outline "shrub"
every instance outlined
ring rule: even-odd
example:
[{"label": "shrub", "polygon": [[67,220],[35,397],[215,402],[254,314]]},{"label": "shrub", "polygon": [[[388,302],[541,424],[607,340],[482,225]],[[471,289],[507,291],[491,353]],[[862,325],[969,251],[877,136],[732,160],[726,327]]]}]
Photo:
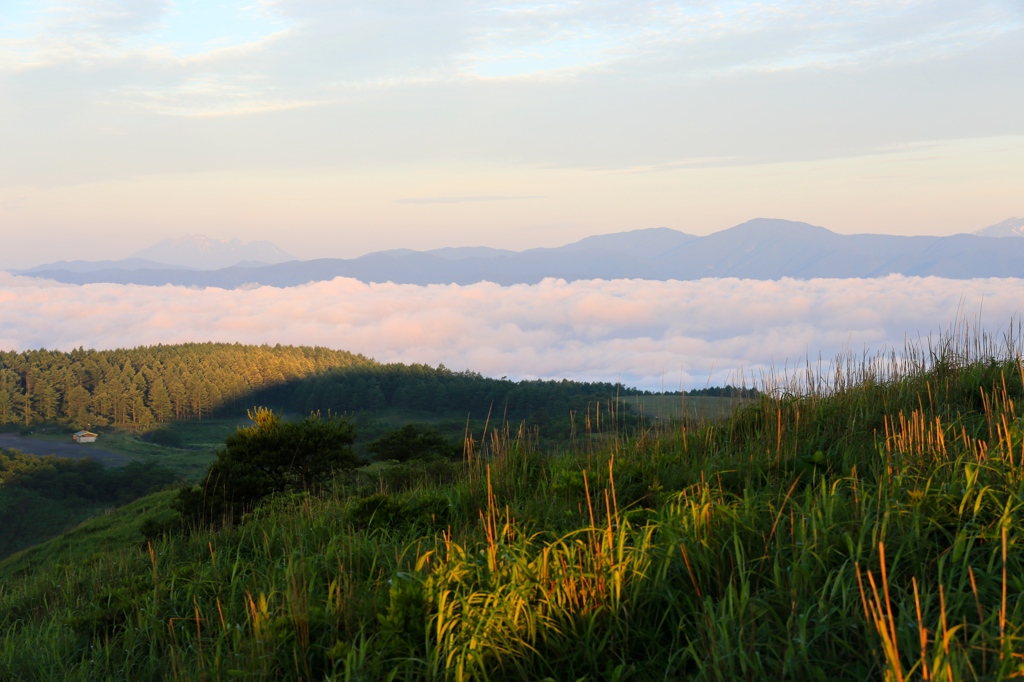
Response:
[{"label": "shrub", "polygon": [[354,468],[359,462],[350,447],[355,437],[354,428],[348,419],[335,417],[324,419],[314,413],[301,422],[285,422],[269,409],[259,408],[248,413],[253,425],[239,430],[226,439],[225,447],[217,452],[218,460],[211,465],[204,485],[182,489],[176,502],[176,509],[189,521],[238,520],[242,513],[252,508],[258,501],[275,492],[310,489],[315,484],[331,477],[339,470]]},{"label": "shrub", "polygon": [[458,459],[462,453],[460,447],[452,443],[435,429],[428,427],[418,427],[413,424],[407,424],[400,429],[390,431],[367,445],[367,450],[379,460],[388,460],[405,461],[415,459],[425,460],[434,459]]}]

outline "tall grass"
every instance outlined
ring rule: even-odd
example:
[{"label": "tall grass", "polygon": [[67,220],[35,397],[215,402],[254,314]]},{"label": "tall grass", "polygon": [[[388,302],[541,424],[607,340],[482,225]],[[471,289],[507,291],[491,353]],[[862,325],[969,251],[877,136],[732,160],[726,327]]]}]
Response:
[{"label": "tall grass", "polygon": [[657,680],[799,679],[986,680],[1024,676],[1024,555],[1020,517],[1024,500],[1024,366],[1011,337],[999,348],[971,330],[960,330],[938,342],[883,359],[844,360],[773,384],[776,389],[722,422],[679,422],[626,431],[609,405],[575,417],[577,436],[565,452],[543,453],[529,430],[502,423],[466,437],[466,460],[458,466],[411,464],[337,481],[317,493],[275,497],[237,526],[135,543],[66,563],[0,564],[0,675],[5,679]]}]

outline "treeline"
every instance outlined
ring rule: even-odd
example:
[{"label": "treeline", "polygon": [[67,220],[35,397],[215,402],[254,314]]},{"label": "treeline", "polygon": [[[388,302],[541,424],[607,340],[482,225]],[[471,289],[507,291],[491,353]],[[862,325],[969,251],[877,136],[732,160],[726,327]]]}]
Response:
[{"label": "treeline", "polygon": [[174,473],[153,463],[132,462],[121,468],[107,468],[90,458],[78,459],[31,455],[15,450],[0,450],[0,489],[15,488],[32,491],[49,498],[67,500],[72,499],[113,504],[122,504],[150,492],[154,488],[174,482]]},{"label": "treeline", "polygon": [[727,384],[725,387],[709,387],[701,389],[695,389],[684,392],[686,396],[695,397],[713,397],[736,398],[745,398],[754,399],[758,398],[761,394],[756,388],[736,387]]},{"label": "treeline", "polygon": [[0,352],[0,426],[61,422],[78,427],[113,426],[146,429],[155,423],[241,414],[254,405],[267,405],[294,412],[351,412],[396,407],[443,413],[470,413],[481,418],[491,411],[496,418],[530,419],[542,425],[552,414],[565,419],[569,412],[628,391],[617,384],[564,381],[514,381],[486,378],[477,373],[423,365],[383,364],[361,355],[317,347],[303,347],[204,343],[144,347],[106,351],[95,350]]},{"label": "treeline", "polygon": [[705,397],[740,398],[755,399],[759,398],[762,394],[757,388],[741,386],[737,387],[730,384],[723,386],[715,386],[683,391],[662,391],[658,392],[648,391],[637,391],[638,395],[663,395],[672,396]]},{"label": "treeline", "polygon": [[585,410],[589,404],[606,401],[628,390],[620,385],[597,382],[585,383],[566,380],[525,380],[517,382],[506,379],[487,378],[473,371],[455,372],[441,365],[436,368],[424,365],[381,364],[374,366],[337,368],[302,382],[295,391],[292,404],[304,411],[350,412],[394,407],[423,410],[442,414],[460,412],[483,418],[489,413],[496,420],[507,418],[524,419],[542,425],[553,418],[568,418],[569,410]]}]

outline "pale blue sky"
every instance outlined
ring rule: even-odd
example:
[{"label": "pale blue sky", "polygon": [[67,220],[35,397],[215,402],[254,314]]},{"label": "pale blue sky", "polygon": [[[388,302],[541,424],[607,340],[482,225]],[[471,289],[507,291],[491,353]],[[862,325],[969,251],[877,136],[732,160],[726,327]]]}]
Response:
[{"label": "pale blue sky", "polygon": [[212,0],[6,0],[0,4],[0,227],[5,243],[0,268],[58,259],[120,257],[165,237],[194,233],[220,238],[272,239],[298,256],[349,256],[380,248],[482,245],[516,248],[564,243],[591,234],[657,226],[704,234],[759,216],[807,220],[840,231],[944,234],[975,229],[1024,212],[1024,4],[1018,0],[899,0],[748,2],[641,0],[518,2],[375,0]]}]

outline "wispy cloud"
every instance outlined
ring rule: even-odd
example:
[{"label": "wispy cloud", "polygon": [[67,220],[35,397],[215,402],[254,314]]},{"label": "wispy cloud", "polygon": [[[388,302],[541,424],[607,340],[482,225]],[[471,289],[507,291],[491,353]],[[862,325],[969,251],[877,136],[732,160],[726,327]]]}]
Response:
[{"label": "wispy cloud", "polygon": [[996,35],[1019,29],[1024,17],[1011,3],[988,0],[967,6],[946,0],[867,0],[849,3],[836,0],[781,0],[769,3],[749,1],[707,2],[666,2],[662,0],[614,0],[600,3],[558,2],[545,3],[513,2],[484,11],[474,40],[475,50],[465,56],[477,73],[486,76],[526,75],[619,64],[639,59],[649,64],[671,63],[674,75],[704,76],[735,71],[772,71],[926,59],[967,50]]},{"label": "wispy cloud", "polygon": [[[482,159],[550,166],[609,168],[688,166],[687,159],[787,160],[852,155],[887,143],[974,136],[979,121],[992,128],[993,113],[958,115],[948,96],[894,101],[905,87],[887,81],[897,77],[954,91],[989,81],[1005,100],[1017,98],[991,65],[967,62],[942,77],[893,70],[995,49],[991,59],[1020,60],[1012,36],[1024,33],[1024,10],[1017,0],[899,0],[812,0],[687,2],[660,0],[610,0],[601,3],[455,0],[421,3],[408,0],[299,0],[206,2],[202,0],[52,0],[44,4],[15,0],[7,27],[0,12],[0,98],[8,127],[20,132],[8,145],[21,177],[39,155],[24,140],[35,136],[81,160],[92,138],[84,120],[117,120],[146,138],[140,145],[98,145],[126,177],[206,162],[208,156],[248,156],[253,148],[285,139],[289,167],[318,167],[343,161],[366,146],[395,163],[441,158]],[[205,134],[209,118],[267,114],[293,112],[220,137],[199,160],[171,140]],[[103,163],[84,161],[60,172],[84,175]],[[1018,110],[1014,100],[992,103],[999,112]],[[332,141],[346,153],[333,153],[333,144],[312,144],[305,136]],[[769,84],[762,79],[781,71],[793,77]],[[885,122],[868,114],[885,109]],[[822,75],[838,68],[840,79]],[[321,116],[306,112],[315,103]]]},{"label": "wispy cloud", "polygon": [[45,10],[45,25],[51,30],[87,35],[121,36],[150,31],[160,27],[169,11],[173,10],[175,4],[170,0],[135,0],[128,2],[113,0],[65,0],[61,2],[51,2]]},{"label": "wispy cloud", "polygon": [[[9,68],[16,64],[49,65],[70,61],[131,61],[144,54],[154,62],[154,73],[192,58],[216,59],[217,76],[225,82],[254,69],[291,97],[304,100],[367,83],[445,82],[466,77],[501,78],[557,74],[568,78],[609,67],[641,79],[704,77],[744,71],[775,71],[926,60],[974,49],[997,36],[1022,30],[1024,14],[1016,0],[982,0],[968,4],[942,0],[864,0],[856,3],[827,0],[677,2],[662,0],[612,0],[595,4],[571,1],[486,3],[475,0],[441,0],[427,4],[396,0],[379,0],[342,3],[307,0],[208,3],[197,0],[138,0],[129,3],[110,0],[52,0],[42,10],[25,8],[25,1],[14,0],[12,29],[0,34],[0,54]],[[239,61],[221,50],[241,46],[259,46],[264,56]],[[288,34],[288,41],[271,44],[267,37]],[[299,62],[305,65],[301,72],[290,67]]]},{"label": "wispy cloud", "polygon": [[725,279],[690,282],[547,280],[537,285],[504,287],[491,284],[426,286],[363,283],[345,278],[288,289],[263,287],[235,290],[110,285],[64,286],[0,273],[0,349],[114,347],[207,340],[253,343],[313,344],[356,351],[383,361],[421,362],[472,369],[494,376],[617,380],[651,389],[689,387],[732,381],[774,368],[801,366],[844,351],[876,351],[945,330],[960,315],[972,315],[984,309],[983,327],[1005,329],[1022,308],[1024,279],[951,280],[894,276],[867,280],[754,281]]}]

